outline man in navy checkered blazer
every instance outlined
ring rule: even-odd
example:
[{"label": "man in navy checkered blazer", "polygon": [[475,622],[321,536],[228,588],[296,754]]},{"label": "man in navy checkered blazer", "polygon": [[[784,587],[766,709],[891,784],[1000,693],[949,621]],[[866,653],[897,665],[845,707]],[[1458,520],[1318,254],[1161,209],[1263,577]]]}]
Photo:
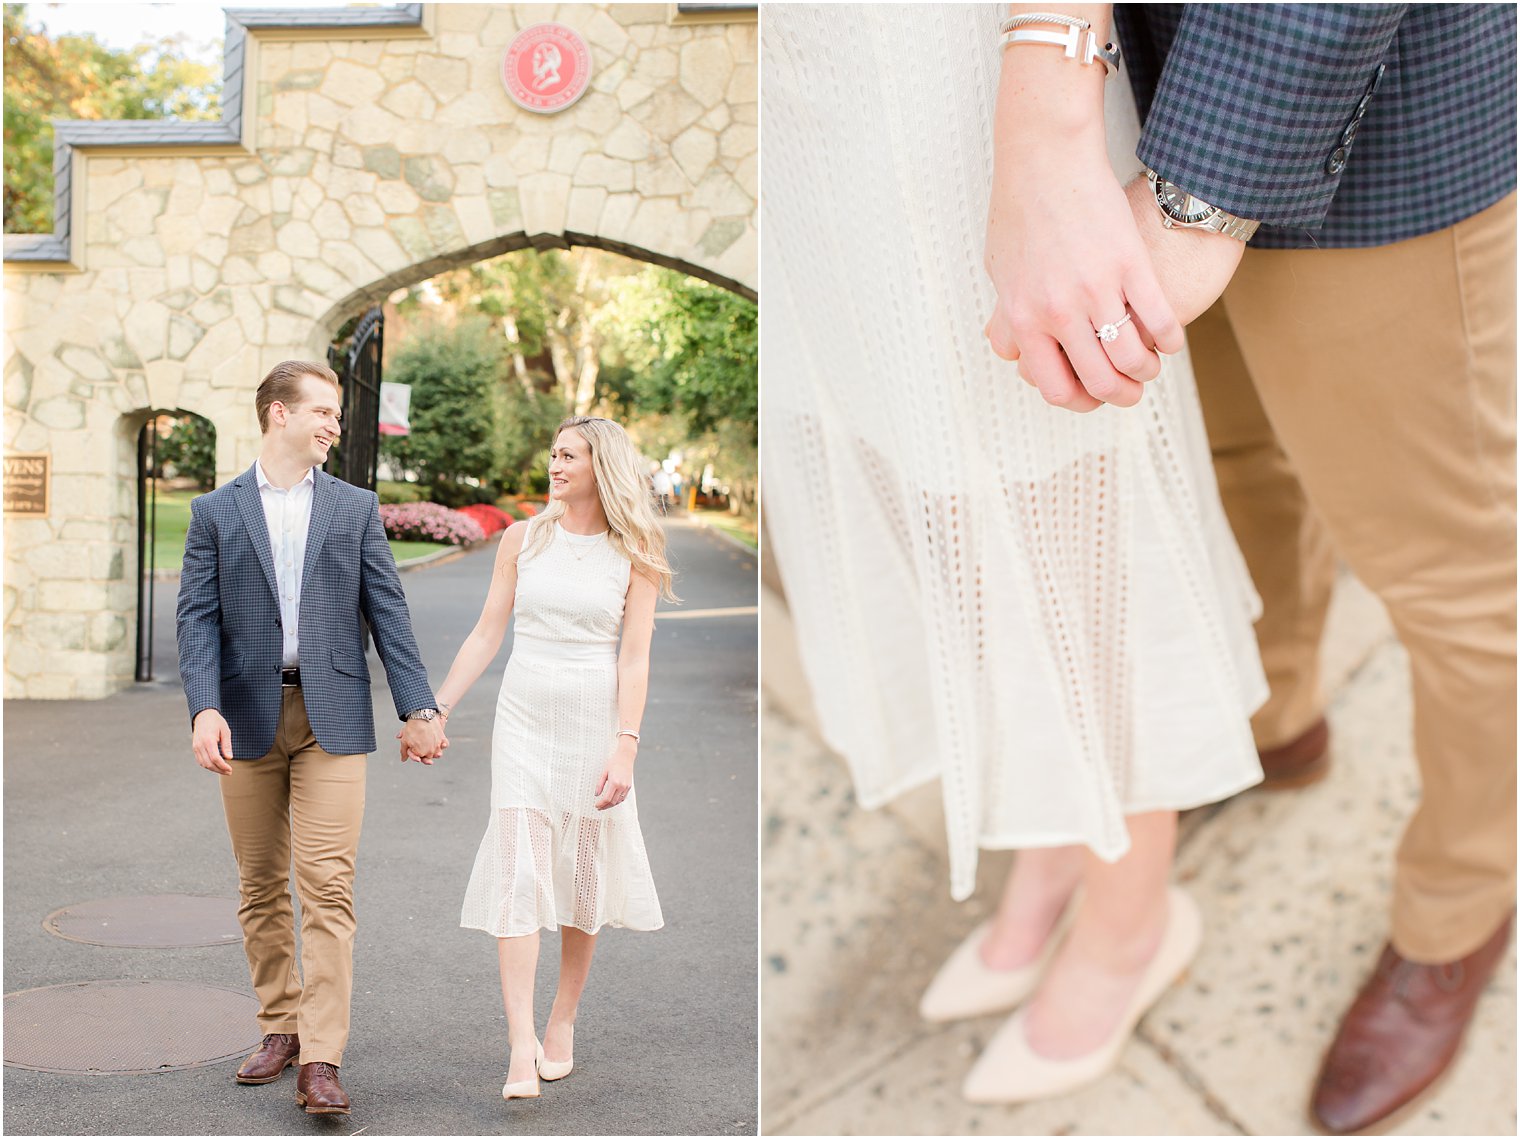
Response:
[{"label": "man in navy checkered blazer", "polygon": [[[348,1035],[354,929],[352,882],[364,802],[366,754],[377,746],[363,633],[371,629],[401,720],[405,751],[430,763],[446,745],[374,494],[331,477],[319,469],[341,429],[338,377],[323,364],[287,360],[265,376],[255,400],[264,442],[257,463],[232,482],[192,502],[177,610],[180,666],[192,721],[192,747],[199,765],[219,774],[225,813],[239,873],[241,922],[264,1038],[236,1073],[240,1084],[270,1083],[298,1061],[297,1102],[310,1114],[348,1114],[351,1105],[337,1077]],[[292,863],[302,904],[300,973],[288,884]]]},{"label": "man in navy checkered blazer", "polygon": [[[1224,504],[1265,606],[1257,631],[1272,696],[1252,721],[1268,787],[1300,786],[1327,773],[1329,736],[1318,674],[1319,646],[1339,556],[1385,605],[1410,662],[1421,799],[1396,851],[1390,940],[1327,1052],[1309,1106],[1320,1127],[1337,1134],[1362,1130],[1414,1102],[1451,1062],[1483,989],[1507,947],[1515,902],[1515,360],[1516,6],[1370,3],[1012,6],[1041,30],[1003,54],[998,169],[1016,171],[1061,206],[1037,217],[995,173],[986,262],[999,296],[988,339],[1050,402],[1077,410],[1137,403],[1160,366],[1152,347],[1191,350]],[[1101,156],[1103,68],[1045,47],[1077,16],[1104,42],[1111,14],[1143,127],[1136,155],[1147,171],[1121,190]],[[1338,951],[1348,959],[1361,933],[1346,934]]]}]

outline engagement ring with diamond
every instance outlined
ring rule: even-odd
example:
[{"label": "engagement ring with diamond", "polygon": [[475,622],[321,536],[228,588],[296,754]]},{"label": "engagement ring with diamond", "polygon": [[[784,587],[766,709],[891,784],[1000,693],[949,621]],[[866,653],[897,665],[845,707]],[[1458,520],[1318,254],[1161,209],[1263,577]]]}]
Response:
[{"label": "engagement ring with diamond", "polygon": [[1108,343],[1117,339],[1120,327],[1130,320],[1132,314],[1127,312],[1122,318],[1115,322],[1104,324],[1096,330],[1096,336],[1101,342]]}]

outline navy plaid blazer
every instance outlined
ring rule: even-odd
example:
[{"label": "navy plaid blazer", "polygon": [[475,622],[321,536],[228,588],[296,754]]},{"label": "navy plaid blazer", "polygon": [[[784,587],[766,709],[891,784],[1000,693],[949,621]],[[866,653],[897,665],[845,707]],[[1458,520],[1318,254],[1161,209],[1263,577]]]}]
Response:
[{"label": "navy plaid blazer", "polygon": [[[379,517],[377,496],[316,469],[301,586],[299,617],[300,670],[306,709],[316,741],[330,754],[356,754],[374,751],[376,740],[363,631],[366,621],[372,631],[399,716],[436,704],[416,645],[399,576]],[[177,635],[181,673],[192,719],[205,708],[218,708],[229,724],[235,756],[242,759],[260,758],[272,749],[280,717],[283,637],[270,539],[254,467],[231,482],[192,501],[177,607]]]},{"label": "navy plaid blazer", "polygon": [[1250,244],[1268,248],[1377,246],[1446,228],[1497,202],[1516,187],[1516,7],[1511,4],[1262,4],[1116,4],[1116,25],[1143,125],[1139,159],[1202,200],[1264,223]]}]

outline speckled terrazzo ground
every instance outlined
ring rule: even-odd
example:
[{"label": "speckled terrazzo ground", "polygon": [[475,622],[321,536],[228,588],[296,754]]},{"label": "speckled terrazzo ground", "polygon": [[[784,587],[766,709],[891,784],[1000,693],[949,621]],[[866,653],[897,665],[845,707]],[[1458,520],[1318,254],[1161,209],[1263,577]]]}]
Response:
[{"label": "speckled terrazzo ground", "polygon": [[[1017,1108],[974,1107],[959,1099],[958,1084],[1001,1018],[930,1027],[917,1019],[915,1002],[942,959],[989,912],[1010,855],[984,856],[977,893],[963,905],[950,901],[936,788],[925,788],[876,813],[857,807],[842,763],[817,739],[783,601],[767,593],[763,634],[766,699],[763,742],[762,1129],[771,1134],[1314,1134],[1304,1108],[1320,1055],[1383,942],[1393,846],[1418,796],[1418,781],[1410,746],[1407,662],[1378,603],[1349,577],[1338,588],[1323,656],[1335,750],[1331,776],[1315,786],[1295,792],[1252,792],[1184,817],[1177,872],[1204,910],[1206,945],[1187,976],[1151,1011],[1114,1072],[1090,1089],[1064,1099]],[[1434,1094],[1390,1134],[1516,1134],[1515,961],[1513,947],[1484,998],[1460,1059]]]}]

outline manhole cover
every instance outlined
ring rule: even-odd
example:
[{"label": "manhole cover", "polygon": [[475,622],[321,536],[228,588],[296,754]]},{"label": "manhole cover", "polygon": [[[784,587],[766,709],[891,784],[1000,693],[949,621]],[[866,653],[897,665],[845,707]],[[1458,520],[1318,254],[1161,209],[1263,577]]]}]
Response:
[{"label": "manhole cover", "polygon": [[59,985],[4,995],[4,1065],[38,1071],[62,1073],[131,1074],[179,1070],[227,1061],[251,1051],[262,1037],[256,1021],[258,1002],[243,993],[190,982],[168,981],[112,980]]},{"label": "manhole cover", "polygon": [[192,947],[241,943],[242,935],[237,918],[238,901],[230,898],[171,894],[150,896],[109,898],[75,904],[50,913],[42,923],[47,931],[65,939],[97,945],[145,948]]}]

